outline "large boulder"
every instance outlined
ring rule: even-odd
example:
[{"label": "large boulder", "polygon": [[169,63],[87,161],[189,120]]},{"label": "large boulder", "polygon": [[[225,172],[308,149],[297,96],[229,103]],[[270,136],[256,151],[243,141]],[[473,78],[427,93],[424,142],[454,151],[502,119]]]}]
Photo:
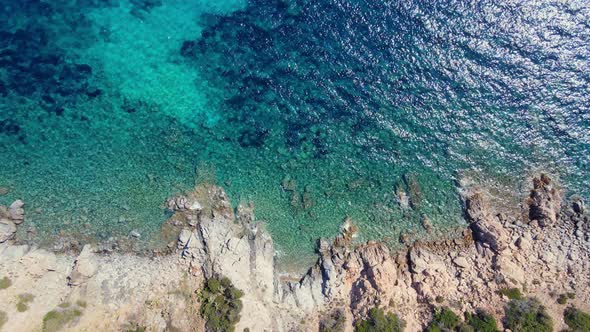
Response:
[{"label": "large boulder", "polygon": [[502,251],[506,248],[508,242],[508,236],[502,225],[500,223],[492,214],[486,198],[482,192],[476,192],[466,198],[466,214],[475,241],[489,246],[494,252],[498,253]]},{"label": "large boulder", "polygon": [[533,188],[530,193],[528,201],[529,209],[529,216],[530,220],[537,220],[539,225],[542,227],[550,226],[556,223],[561,206],[562,199],[559,191],[556,187],[551,178],[545,174],[541,174],[540,176],[533,179]]},{"label": "large boulder", "polygon": [[84,283],[95,275],[98,269],[96,258],[91,245],[85,245],[81,253],[77,258],[73,269],[69,277],[69,285],[74,286],[80,285]]},{"label": "large boulder", "polygon": [[386,245],[382,243],[372,242],[356,247],[353,242],[357,229],[348,218],[341,227],[341,234],[331,242],[322,239],[319,244],[319,260],[298,283],[291,283],[283,294],[283,303],[291,303],[309,314],[331,303],[341,301],[350,302],[350,308],[355,317],[361,316],[388,294],[392,294],[398,278],[398,266]]},{"label": "large boulder", "polygon": [[10,218],[15,224],[19,224],[23,222],[24,220],[24,202],[21,200],[16,200],[10,205],[9,212]]}]

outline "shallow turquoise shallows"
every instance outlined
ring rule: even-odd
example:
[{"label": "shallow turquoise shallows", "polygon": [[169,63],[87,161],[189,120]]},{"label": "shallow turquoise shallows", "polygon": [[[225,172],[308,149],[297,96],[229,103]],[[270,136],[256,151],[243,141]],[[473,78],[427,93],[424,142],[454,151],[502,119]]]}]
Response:
[{"label": "shallow turquoise shallows", "polygon": [[[361,227],[361,239],[383,239],[395,247],[402,232],[439,238],[463,224],[457,181],[467,176],[488,187],[504,199],[522,200],[523,179],[542,169],[556,175],[573,193],[590,194],[590,6],[584,1],[480,1],[469,4],[459,0],[433,1],[308,0],[290,1],[124,0],[59,2],[0,0],[0,187],[7,188],[0,205],[21,197],[26,202],[27,224],[36,228],[41,239],[51,239],[62,231],[80,232],[101,240],[138,230],[145,245],[157,245],[159,226],[168,216],[163,206],[165,199],[205,181],[225,187],[234,204],[254,202],[258,219],[266,221],[283,261],[309,261],[319,237],[335,235],[341,222],[349,216]],[[436,230],[428,236],[423,226],[427,218]]]}]

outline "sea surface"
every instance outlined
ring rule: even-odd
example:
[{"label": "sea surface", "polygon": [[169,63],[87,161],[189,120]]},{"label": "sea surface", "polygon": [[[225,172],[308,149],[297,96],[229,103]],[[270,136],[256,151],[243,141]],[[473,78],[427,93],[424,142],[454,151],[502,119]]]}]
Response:
[{"label": "sea surface", "polygon": [[[99,240],[127,236],[132,229],[142,234],[138,242],[156,243],[160,226],[169,214],[162,205],[166,198],[204,182],[224,186],[234,204],[253,202],[258,220],[265,221],[283,261],[306,261],[312,256],[318,237],[337,235],[339,225],[348,217],[360,226],[361,239],[382,239],[395,246],[402,232],[417,237],[442,237],[463,224],[457,181],[467,176],[510,196],[522,195],[523,183],[533,172],[546,171],[558,177],[569,192],[590,196],[590,2],[582,1],[530,0],[526,1],[334,0],[128,0],[0,0],[0,186],[9,191],[0,197],[0,205],[21,197],[26,203],[27,225],[36,229],[38,238],[52,239],[65,232],[81,232]],[[428,234],[422,225],[427,218],[435,229]]]}]

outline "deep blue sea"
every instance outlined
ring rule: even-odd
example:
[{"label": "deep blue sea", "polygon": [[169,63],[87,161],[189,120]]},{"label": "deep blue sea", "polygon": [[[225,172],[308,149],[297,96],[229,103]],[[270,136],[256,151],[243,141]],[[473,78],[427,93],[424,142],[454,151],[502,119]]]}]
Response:
[{"label": "deep blue sea", "polygon": [[[254,202],[258,219],[266,221],[281,256],[286,260],[312,256],[317,237],[335,235],[341,222],[348,216],[360,226],[362,239],[383,239],[395,247],[402,232],[418,237],[442,237],[463,224],[457,181],[468,179],[487,188],[500,200],[519,202],[531,174],[541,171],[552,173],[572,193],[590,196],[590,7],[589,1],[531,0],[527,1],[327,0],[191,0],[0,0],[0,186],[9,192],[0,197],[0,205],[21,197],[26,203],[27,225],[36,229],[38,237],[50,240],[63,233],[80,233],[101,240],[139,230],[142,243],[157,244],[160,226],[167,216],[162,203],[169,196],[205,182],[224,186],[234,204]],[[428,235],[421,223],[427,217],[436,230]]]}]

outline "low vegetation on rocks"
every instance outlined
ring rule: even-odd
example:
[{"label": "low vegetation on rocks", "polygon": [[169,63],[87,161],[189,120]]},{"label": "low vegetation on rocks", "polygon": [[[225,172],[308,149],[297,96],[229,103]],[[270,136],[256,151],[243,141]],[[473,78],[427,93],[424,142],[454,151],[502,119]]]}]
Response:
[{"label": "low vegetation on rocks", "polygon": [[8,317],[6,313],[4,311],[0,311],[0,330],[1,330],[4,324],[8,321]]},{"label": "low vegetation on rocks", "polygon": [[355,332],[400,332],[404,330],[405,326],[405,322],[396,315],[392,313],[386,313],[381,309],[377,308],[373,308],[369,310],[367,319],[357,321],[354,326],[355,328]]},{"label": "low vegetation on rocks", "polygon": [[0,290],[6,289],[12,285],[12,283],[11,279],[7,277],[4,277],[0,279]]},{"label": "low vegetation on rocks", "polygon": [[475,313],[465,313],[465,329],[461,330],[467,332],[467,331],[482,332],[499,332],[496,320],[492,315],[481,310],[479,310]]},{"label": "low vegetation on rocks", "polygon": [[590,332],[590,314],[582,311],[572,306],[567,308],[564,313],[564,319],[569,328],[566,332]]},{"label": "low vegetation on rocks", "polygon": [[567,304],[568,300],[574,299],[575,298],[575,294],[573,293],[563,293],[565,294],[560,294],[558,298],[557,299],[557,303],[562,305]]},{"label": "low vegetation on rocks", "polygon": [[452,331],[463,332],[498,332],[497,323],[493,316],[483,311],[479,310],[474,313],[466,312],[464,321],[450,309],[446,307],[438,307],[434,309],[434,314],[433,319],[425,331],[428,332],[448,332]]},{"label": "low vegetation on rocks", "polygon": [[563,304],[561,305],[567,304],[568,299],[566,294],[562,294],[558,296],[557,303],[559,304]]},{"label": "low vegetation on rocks", "polygon": [[234,287],[228,278],[224,277],[220,279],[214,278],[209,279],[205,284],[199,295],[201,304],[201,316],[205,319],[207,331],[216,332],[221,332],[234,331],[236,325],[240,318],[240,314],[242,307],[242,303],[240,299],[243,295],[242,291]]},{"label": "low vegetation on rocks", "polygon": [[453,331],[458,329],[462,323],[460,317],[447,307],[436,307],[434,310],[433,320],[431,321],[429,325],[426,329],[426,332]]},{"label": "low vegetation on rocks", "polygon": [[551,318],[548,314],[544,306],[536,299],[532,298],[520,299],[511,300],[506,307],[504,323],[505,327],[513,331],[526,332],[548,332],[553,331],[553,322]]},{"label": "low vegetation on rocks", "polygon": [[518,300],[523,299],[523,296],[521,292],[518,288],[503,288],[498,291],[499,294],[507,297],[508,299],[513,300]]},{"label": "low vegetation on rocks", "polygon": [[82,308],[77,305],[73,306],[66,302],[61,304],[53,310],[47,313],[43,318],[43,332],[50,332],[62,330],[63,328],[77,319],[83,314]]},{"label": "low vegetation on rocks", "polygon": [[28,310],[29,308],[29,303],[33,301],[35,296],[29,293],[25,293],[23,294],[19,294],[17,298],[18,302],[16,303],[16,307],[18,312],[24,312]]}]

